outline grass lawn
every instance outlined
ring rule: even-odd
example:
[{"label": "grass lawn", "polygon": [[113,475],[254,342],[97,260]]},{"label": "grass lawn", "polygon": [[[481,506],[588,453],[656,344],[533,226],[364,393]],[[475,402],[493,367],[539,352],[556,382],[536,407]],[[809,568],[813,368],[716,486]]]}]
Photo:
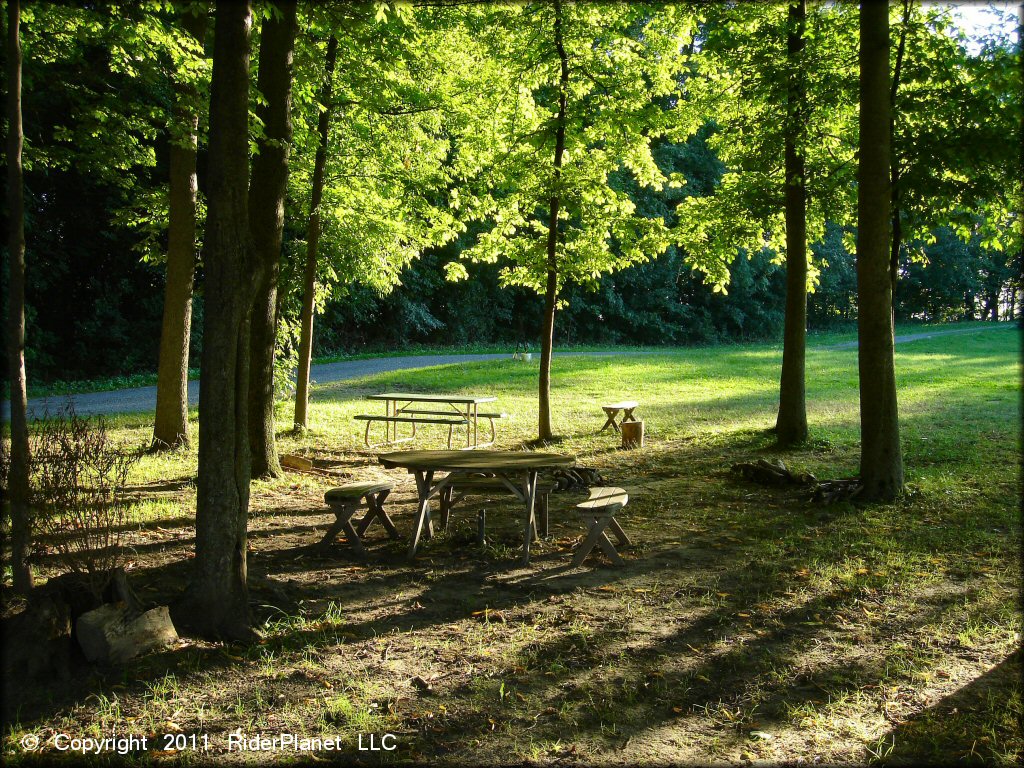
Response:
[{"label": "grass lawn", "polygon": [[[84,668],[48,690],[18,692],[22,704],[5,734],[5,758],[29,763],[20,741],[29,733],[41,737],[43,760],[55,757],[52,736],[197,734],[199,750],[134,755],[131,760],[294,762],[300,751],[228,752],[228,734],[341,738],[346,761],[380,762],[654,764],[766,761],[846,763],[935,761],[1018,764],[1024,753],[1020,681],[1020,351],[1018,331],[1008,328],[921,340],[897,346],[896,359],[908,494],[895,504],[818,506],[799,488],[771,488],[741,480],[728,469],[734,462],[776,457],[821,479],[853,476],[858,466],[857,350],[816,348],[808,352],[807,387],[811,442],[780,454],[765,431],[774,421],[781,350],[776,344],[711,347],[634,357],[556,357],[553,376],[555,451],[570,453],[631,494],[619,518],[634,542],[618,570],[593,557],[582,570],[564,568],[583,531],[570,509],[584,495],[558,492],[551,497],[552,537],[535,545],[529,568],[515,565],[522,524],[511,498],[469,500],[455,510],[450,530],[426,542],[414,563],[376,527],[368,537],[369,560],[359,563],[340,542],[327,557],[309,550],[331,518],[322,502],[324,489],[348,480],[389,478],[397,485],[387,505],[404,535],[410,530],[415,490],[411,475],[383,470],[362,443],[363,424],[351,416],[383,410],[364,396],[389,389],[490,394],[511,418],[499,423],[498,448],[517,449],[535,436],[537,364],[507,360],[383,374],[315,388],[307,434],[280,433],[281,450],[313,459],[316,470],[252,484],[249,577],[262,640],[248,647],[184,638],[179,646],[118,669]],[[143,597],[156,604],[172,601],[187,581],[195,526],[195,449],[145,458],[135,471],[143,524],[132,534],[131,577]],[[642,450],[623,451],[602,425],[602,402],[637,398],[648,441]],[[142,415],[114,419],[118,439],[140,445],[151,437],[150,417]],[[359,734],[395,734],[394,752],[358,752]],[[442,427],[423,427],[414,447],[444,447]],[[488,509],[489,542],[476,545],[475,509]]]}]

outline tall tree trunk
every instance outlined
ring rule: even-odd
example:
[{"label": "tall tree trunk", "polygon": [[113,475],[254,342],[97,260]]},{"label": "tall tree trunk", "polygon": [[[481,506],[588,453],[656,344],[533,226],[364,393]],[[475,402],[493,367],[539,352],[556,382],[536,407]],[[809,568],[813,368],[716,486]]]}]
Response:
[{"label": "tall tree trunk", "polygon": [[253,311],[250,350],[249,432],[253,476],[280,476],[281,470],[276,446],[274,416],[274,363],[277,322],[277,295],[292,128],[290,116],[294,42],[297,31],[295,0],[277,2],[282,15],[269,17],[262,24],[259,59],[258,88],[266,103],[256,110],[264,124],[264,136],[259,140],[258,153],[254,159],[249,192],[249,214],[258,279]]},{"label": "tall tree trunk", "polygon": [[860,122],[858,189],[858,233],[857,256],[859,366],[861,434],[861,477],[864,498],[889,500],[897,496],[903,489],[903,466],[900,444],[897,399],[893,354],[892,287],[889,264],[890,153],[889,32],[887,3],[862,2],[860,12]]},{"label": "tall tree trunk", "polygon": [[325,66],[325,76],[318,101],[322,106],[318,121],[319,141],[315,159],[310,208],[307,231],[307,250],[303,281],[303,302],[300,321],[300,337],[294,421],[295,429],[306,429],[307,420],[315,299],[315,283],[318,245],[321,229],[320,207],[324,183],[324,173],[329,135],[329,124],[332,108],[333,75],[336,63],[338,42],[332,34],[327,46]]},{"label": "tall tree trunk", "polygon": [[10,400],[11,447],[8,489],[10,502],[12,575],[14,590],[25,595],[33,588],[33,577],[30,563],[31,523],[29,501],[30,450],[27,423],[27,382],[25,362],[25,271],[24,200],[22,159],[23,137],[21,100],[22,82],[22,54],[20,38],[20,0],[7,0],[7,119],[8,123],[7,156],[8,255],[9,259],[7,341]]},{"label": "tall tree trunk", "polygon": [[[154,426],[153,447],[159,449],[189,444],[188,403],[188,377],[193,285],[195,261],[197,183],[196,166],[198,118],[198,92],[193,83],[175,82],[176,102],[172,119],[170,153],[169,227],[165,293],[158,368],[157,399]],[[181,11],[182,25],[188,35],[203,43],[207,23],[207,13],[201,6],[187,5]]]},{"label": "tall tree trunk", "polygon": [[560,180],[565,141],[566,108],[569,78],[568,59],[564,48],[562,36],[562,8],[560,0],[555,0],[554,40],[560,61],[559,106],[556,122],[556,135],[547,245],[547,270],[545,290],[545,302],[541,342],[541,354],[539,378],[539,410],[538,439],[549,440],[553,437],[551,422],[550,389],[554,324],[558,287],[557,243],[558,239],[558,216],[560,205]]},{"label": "tall tree trunk", "polygon": [[965,291],[964,298],[965,309],[964,311],[963,320],[968,321],[976,319],[976,304],[975,295],[969,291]]},{"label": "tall tree trunk", "polygon": [[183,618],[200,633],[230,639],[251,637],[248,608],[246,546],[250,474],[250,456],[247,425],[249,330],[255,284],[247,204],[248,182],[248,94],[251,15],[248,2],[218,1],[216,13],[209,137],[209,208],[203,254],[206,304],[204,314],[199,413],[200,425],[196,528],[196,553],[193,579],[184,598]]},{"label": "tall tree trunk", "polygon": [[899,270],[899,258],[902,241],[901,190],[901,175],[899,158],[895,151],[895,116],[897,112],[897,96],[900,83],[906,48],[906,40],[909,28],[912,0],[903,0],[903,13],[893,75],[890,90],[890,116],[889,120],[890,140],[891,216],[890,273],[891,291],[895,297]]},{"label": "tall tree trunk", "polygon": [[805,369],[807,307],[806,201],[805,158],[799,142],[803,127],[805,91],[802,53],[805,46],[806,0],[797,0],[789,5],[789,28],[787,47],[789,74],[785,152],[786,185],[785,190],[786,248],[786,300],[783,359],[780,386],[780,402],[776,425],[776,436],[779,445],[786,446],[806,441],[808,434],[806,412]]}]

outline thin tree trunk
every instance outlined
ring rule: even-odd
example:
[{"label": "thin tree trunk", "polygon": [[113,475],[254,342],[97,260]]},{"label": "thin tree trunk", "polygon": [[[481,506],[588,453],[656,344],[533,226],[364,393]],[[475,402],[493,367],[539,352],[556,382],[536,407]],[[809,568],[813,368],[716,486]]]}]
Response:
[{"label": "thin tree trunk", "polygon": [[276,446],[274,416],[274,363],[277,322],[276,307],[288,172],[288,162],[292,139],[292,127],[290,114],[294,43],[297,30],[295,0],[277,2],[282,16],[272,16],[262,23],[257,87],[267,103],[257,111],[264,124],[264,135],[259,142],[259,151],[254,159],[249,194],[249,212],[258,280],[253,311],[250,350],[249,431],[253,476],[278,476],[282,473]]},{"label": "thin tree trunk", "polygon": [[333,75],[337,56],[337,39],[333,35],[328,42],[325,65],[325,77],[318,100],[322,107],[318,121],[319,142],[315,158],[310,207],[307,231],[307,250],[303,281],[303,302],[300,321],[300,333],[294,423],[295,429],[306,429],[307,420],[315,299],[315,283],[318,245],[321,229],[320,207],[324,182],[324,172],[329,134],[329,124],[332,108]]},{"label": "thin tree trunk", "polygon": [[861,480],[864,486],[862,497],[870,500],[891,500],[903,490],[903,474],[893,353],[892,288],[889,259],[890,189],[890,153],[889,32],[887,3],[864,2],[860,11],[860,155],[858,177],[858,237],[857,252],[859,365],[861,434]]},{"label": "thin tree trunk", "polygon": [[34,585],[30,562],[31,524],[29,501],[30,450],[27,423],[27,380],[25,362],[25,270],[24,200],[22,158],[23,136],[21,101],[22,81],[22,54],[20,38],[20,0],[7,0],[7,118],[8,122],[7,155],[8,254],[9,260],[7,339],[10,404],[11,447],[8,482],[11,522],[11,550],[13,587],[18,593],[28,594]]},{"label": "thin tree trunk", "polygon": [[897,107],[896,102],[905,54],[911,9],[911,0],[903,0],[903,14],[893,75],[890,90],[890,136],[891,218],[890,271],[891,291],[895,297],[899,270],[899,257],[902,241],[900,166],[899,159],[895,151],[895,118]]},{"label": "thin tree trunk", "polygon": [[248,609],[246,545],[250,474],[250,456],[247,425],[249,330],[255,284],[247,204],[248,182],[248,94],[251,15],[248,2],[222,1],[217,3],[216,14],[209,138],[209,209],[204,247],[205,297],[200,399],[199,475],[197,492],[196,553],[193,577],[180,616],[200,633],[230,639],[251,638]]},{"label": "thin tree trunk", "polygon": [[[176,82],[176,103],[172,120],[169,166],[169,223],[166,280],[158,371],[157,394],[153,442],[155,450],[189,444],[188,404],[188,377],[194,271],[196,259],[195,247],[196,231],[198,98],[197,88],[191,82]],[[182,26],[189,35],[202,43],[207,25],[207,12],[194,4],[182,8]]]},{"label": "thin tree trunk", "polygon": [[787,57],[790,70],[789,78],[785,151],[786,184],[785,191],[786,247],[786,300],[783,359],[780,386],[780,402],[776,425],[776,436],[779,445],[786,446],[806,441],[808,434],[806,411],[805,374],[807,308],[806,201],[805,157],[798,141],[803,126],[805,92],[802,53],[805,46],[806,0],[798,0],[789,5],[789,30],[787,44]]},{"label": "thin tree trunk", "polygon": [[558,239],[558,216],[560,205],[560,194],[559,189],[562,161],[565,144],[566,107],[569,78],[568,60],[562,40],[562,8],[560,0],[555,0],[554,40],[560,61],[559,108],[556,120],[556,137],[553,167],[552,194],[550,201],[549,226],[547,245],[547,272],[545,290],[545,305],[542,329],[539,381],[539,410],[538,439],[549,440],[553,437],[551,421],[550,390],[554,324],[558,287],[557,243]]}]

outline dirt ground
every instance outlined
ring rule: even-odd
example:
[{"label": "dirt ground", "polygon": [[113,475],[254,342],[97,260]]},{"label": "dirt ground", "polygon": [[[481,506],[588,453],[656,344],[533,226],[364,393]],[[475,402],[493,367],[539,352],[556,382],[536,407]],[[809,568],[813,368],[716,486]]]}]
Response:
[{"label": "dirt ground", "polygon": [[[382,469],[369,454],[311,453],[313,472],[289,471],[285,481],[255,485],[249,527],[249,570],[252,608],[262,639],[251,646],[226,645],[183,635],[178,646],[114,670],[80,664],[61,685],[6,692],[19,700],[14,723],[7,730],[6,757],[29,763],[61,756],[53,746],[57,734],[184,735],[183,749],[137,751],[125,759],[263,763],[313,758],[361,763],[562,764],[842,763],[946,757],[983,763],[1013,752],[1004,732],[969,735],[978,712],[998,720],[1019,676],[1020,660],[1005,632],[970,631],[973,612],[960,610],[1015,589],[1013,573],[953,566],[905,584],[887,567],[851,559],[863,545],[835,554],[834,564],[806,557],[816,542],[864,528],[856,507],[815,507],[801,489],[764,488],[739,479],[726,470],[735,446],[697,452],[683,439],[652,454],[613,451],[587,461],[632,496],[620,519],[633,541],[621,569],[594,554],[581,569],[567,568],[583,530],[571,507],[586,496],[580,491],[551,494],[551,537],[533,544],[531,565],[519,567],[523,512],[511,497],[468,499],[454,510],[449,531],[435,533],[412,563],[406,559],[407,539],[391,542],[380,525],[367,532],[368,559],[361,562],[341,539],[325,554],[312,548],[333,518],[322,502],[325,489],[350,480],[389,479],[396,485],[386,505],[404,537],[411,528],[416,489],[410,474]],[[132,535],[129,574],[139,595],[150,605],[173,604],[187,582],[194,543],[194,485],[183,477],[134,488],[140,497],[172,500],[181,516],[146,523]],[[231,734],[339,738],[342,751],[244,750],[231,747]],[[488,542],[476,542],[476,510],[487,508]],[[37,752],[17,748],[26,733],[42,739]],[[387,733],[395,750],[367,750]],[[888,524],[901,528],[898,509]]]}]

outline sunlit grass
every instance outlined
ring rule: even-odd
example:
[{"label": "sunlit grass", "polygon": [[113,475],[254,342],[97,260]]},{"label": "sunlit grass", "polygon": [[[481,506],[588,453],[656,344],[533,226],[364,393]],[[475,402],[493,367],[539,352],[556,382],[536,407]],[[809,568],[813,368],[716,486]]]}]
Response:
[{"label": "sunlit grass", "polygon": [[[555,357],[552,396],[556,443],[545,449],[571,453],[631,492],[623,523],[636,543],[623,570],[589,566],[574,577],[548,574],[580,535],[565,498],[553,499],[554,540],[538,545],[541,563],[524,577],[507,569],[519,543],[514,523],[496,513],[493,542],[481,549],[472,544],[472,513],[455,513],[452,530],[426,543],[422,560],[407,564],[378,537],[370,564],[353,564],[340,549],[336,558],[313,562],[286,548],[272,577],[289,581],[310,572],[305,601],[290,610],[266,609],[259,643],[243,648],[201,643],[168,658],[148,656],[129,674],[51,715],[52,727],[124,727],[129,717],[157,732],[169,719],[183,728],[293,730],[307,735],[392,730],[406,734],[400,759],[540,761],[703,762],[714,760],[858,762],[949,758],[1013,764],[1023,755],[1020,692],[986,686],[1019,643],[1020,347],[1016,331],[1002,327],[898,345],[896,359],[908,494],[891,505],[817,507],[797,491],[759,487],[730,475],[730,463],[768,456],[825,479],[855,476],[860,456],[856,349],[809,350],[807,387],[811,441],[779,453],[766,430],[774,424],[781,348],[772,344],[657,351],[641,356]],[[290,432],[291,404],[278,405],[280,450],[343,463],[342,478],[382,474],[353,415],[384,410],[365,395],[388,390],[490,394],[511,418],[498,423],[498,448],[522,449],[537,435],[536,364],[507,359],[377,375],[315,388],[308,432]],[[132,475],[147,529],[166,544],[173,532],[190,550],[195,501],[195,448],[145,456]],[[332,476],[287,472],[283,479],[253,482],[249,528],[271,533],[282,499],[315,516]],[[628,397],[639,400],[648,440],[642,451],[622,451],[612,432],[599,433],[602,403]],[[136,446],[150,439],[149,416],[116,417],[116,439]],[[399,527],[408,526],[409,477],[393,473],[405,500],[391,501]],[[446,433],[426,427],[409,447],[443,447]],[[33,724],[22,722],[7,733],[6,756]],[[426,676],[435,690],[423,694],[408,683],[413,674]]]}]

